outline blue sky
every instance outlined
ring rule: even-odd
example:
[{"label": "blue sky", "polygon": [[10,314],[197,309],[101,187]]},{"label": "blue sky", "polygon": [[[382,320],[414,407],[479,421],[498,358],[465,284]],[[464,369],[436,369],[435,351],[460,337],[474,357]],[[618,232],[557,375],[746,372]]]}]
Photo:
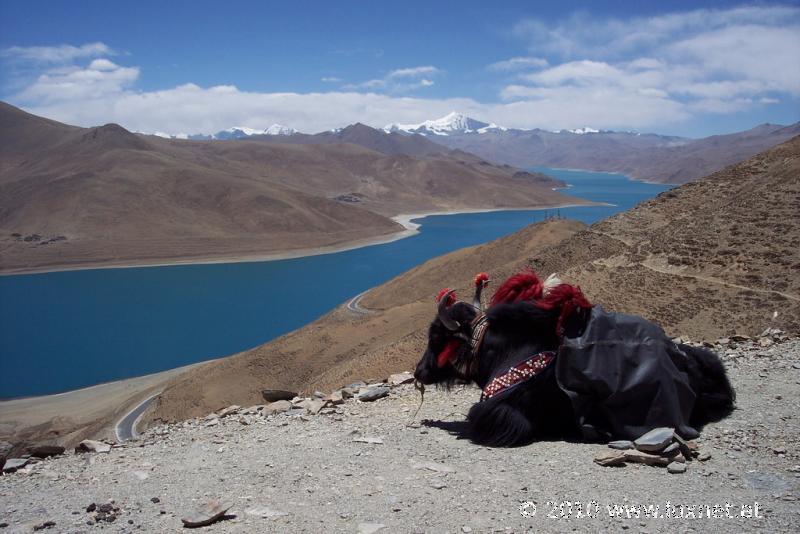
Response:
[{"label": "blue sky", "polygon": [[379,127],[391,122],[419,122],[456,110],[485,121],[513,127],[557,129],[585,126],[699,136],[747,129],[762,122],[791,123],[800,120],[800,5],[796,3],[668,2],[447,2],[134,2],[5,2],[0,3],[0,98],[38,114],[83,126],[113,122],[141,132],[206,133],[236,125],[262,128],[278,122],[310,133],[359,121]]}]

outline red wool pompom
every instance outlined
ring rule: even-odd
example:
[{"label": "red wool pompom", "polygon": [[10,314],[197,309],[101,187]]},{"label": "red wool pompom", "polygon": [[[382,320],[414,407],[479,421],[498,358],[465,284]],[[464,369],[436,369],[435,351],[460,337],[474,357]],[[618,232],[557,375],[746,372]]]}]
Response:
[{"label": "red wool pompom", "polygon": [[[435,296],[435,300],[438,304],[442,298],[446,294],[452,290],[449,288],[444,288]],[[457,300],[456,293],[452,292],[449,296],[447,305],[450,306],[454,304]]]},{"label": "red wool pompom", "polygon": [[530,269],[526,269],[512,276],[503,283],[496,291],[491,300],[491,305],[502,303],[511,303],[519,301],[529,301],[536,300],[542,297],[543,285],[539,278],[534,271]]},{"label": "red wool pompom", "polygon": [[475,286],[484,285],[489,282],[489,276],[486,272],[482,272],[477,274],[474,281],[475,285]]}]

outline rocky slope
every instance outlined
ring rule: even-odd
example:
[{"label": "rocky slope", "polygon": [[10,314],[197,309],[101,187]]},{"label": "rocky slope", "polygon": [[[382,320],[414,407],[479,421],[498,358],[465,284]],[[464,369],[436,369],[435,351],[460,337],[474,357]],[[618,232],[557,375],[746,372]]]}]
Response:
[{"label": "rocky slope", "polygon": [[[614,468],[595,465],[594,456],[608,450],[604,445],[541,441],[518,449],[489,449],[456,439],[441,424],[457,425],[479,394],[476,389],[458,387],[452,392],[429,390],[416,419],[419,396],[409,384],[390,389],[389,396],[367,403],[352,398],[330,408],[301,398],[292,410],[271,415],[266,406],[232,407],[204,417],[152,428],[137,440],[114,446],[109,453],[68,454],[30,463],[0,478],[0,520],[5,532],[53,531],[74,532],[106,527],[121,532],[183,532],[181,520],[202,503],[219,499],[229,508],[225,518],[205,528],[209,532],[498,532],[555,531],[559,532],[636,531],[795,532],[800,506],[800,453],[795,445],[800,441],[800,340],[773,330],[756,339],[724,339],[712,346],[723,358],[738,394],[737,409],[728,419],[707,426],[697,441],[704,461],[692,460],[683,474],[669,474],[665,468],[636,465]],[[578,503],[597,511],[589,517],[578,515]],[[658,516],[644,515],[646,506],[658,507]]]}]

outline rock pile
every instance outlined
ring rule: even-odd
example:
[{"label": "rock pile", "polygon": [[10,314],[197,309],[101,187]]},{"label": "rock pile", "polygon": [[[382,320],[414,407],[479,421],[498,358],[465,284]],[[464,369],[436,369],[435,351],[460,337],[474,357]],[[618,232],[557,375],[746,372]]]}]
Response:
[{"label": "rock pile", "polygon": [[633,442],[624,440],[609,442],[608,447],[612,450],[603,452],[597,455],[594,460],[598,465],[609,467],[616,466],[623,466],[627,463],[641,463],[646,465],[667,467],[667,471],[674,474],[686,472],[686,462],[698,458],[701,462],[710,459],[710,454],[706,453],[701,456],[698,446],[695,441],[685,441],[671,428],[662,427],[651,430]]}]

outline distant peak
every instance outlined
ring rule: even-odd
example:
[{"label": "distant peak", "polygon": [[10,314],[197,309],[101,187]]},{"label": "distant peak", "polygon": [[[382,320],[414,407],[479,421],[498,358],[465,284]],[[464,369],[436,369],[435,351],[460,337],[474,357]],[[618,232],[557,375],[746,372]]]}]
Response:
[{"label": "distant peak", "polygon": [[395,123],[385,126],[383,131],[391,132],[418,133],[424,135],[448,135],[464,133],[473,133],[489,127],[495,127],[497,126],[476,120],[456,111],[452,111],[441,118],[430,120],[415,124],[405,124]]}]

